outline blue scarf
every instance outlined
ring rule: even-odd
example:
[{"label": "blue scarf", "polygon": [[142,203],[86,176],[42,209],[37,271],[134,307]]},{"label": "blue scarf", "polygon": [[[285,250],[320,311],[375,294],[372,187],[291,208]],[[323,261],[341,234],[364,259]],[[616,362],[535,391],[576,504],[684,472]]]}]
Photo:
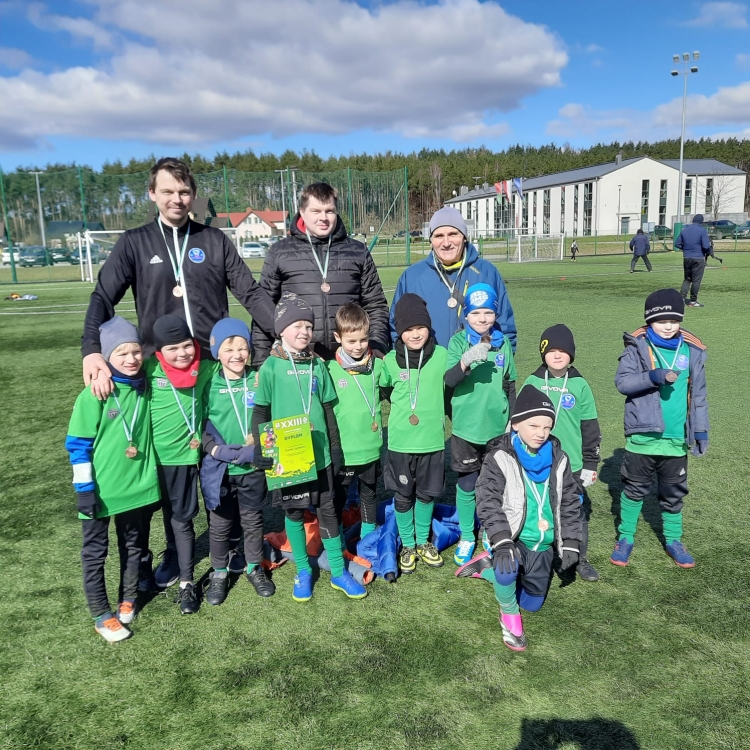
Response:
[{"label": "blue scarf", "polygon": [[492,349],[499,349],[502,347],[505,338],[497,323],[493,324],[493,326],[486,334],[479,334],[471,328],[467,321],[465,330],[468,343],[473,346],[481,342],[481,337],[489,334],[491,337],[491,345]]},{"label": "blue scarf", "polygon": [[511,441],[517,457],[519,461],[531,480],[538,483],[546,481],[549,478],[553,460],[553,451],[551,441],[545,442],[536,454],[531,454],[516,432],[513,431]]},{"label": "blue scarf", "polygon": [[646,335],[649,341],[655,346],[665,349],[677,350],[682,343],[682,333],[669,339],[665,339],[660,336],[649,326],[646,331]]},{"label": "blue scarf", "polygon": [[131,386],[140,396],[145,392],[146,383],[145,374],[141,368],[135,377],[128,376],[117,370],[110,364],[107,363],[112,375],[112,380],[117,383],[125,384]]}]

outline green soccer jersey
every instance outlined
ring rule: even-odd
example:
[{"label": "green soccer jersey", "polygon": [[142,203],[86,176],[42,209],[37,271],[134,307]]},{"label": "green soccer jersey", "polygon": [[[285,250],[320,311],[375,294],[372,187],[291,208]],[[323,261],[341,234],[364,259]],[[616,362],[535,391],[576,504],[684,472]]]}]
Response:
[{"label": "green soccer jersey", "polygon": [[144,368],[150,385],[151,401],[151,416],[154,445],[158,464],[168,466],[184,466],[198,464],[200,456],[200,448],[190,449],[190,442],[195,438],[200,439],[204,420],[203,413],[204,391],[218,365],[215,361],[200,361],[198,376],[194,388],[173,388],[156,357],[153,356],[146,361]]},{"label": "green soccer jersey", "polygon": [[529,550],[542,552],[548,550],[554,540],[554,521],[549,494],[549,482],[533,482],[524,471],[523,476],[526,494],[526,513],[523,526],[519,535],[519,538]]},{"label": "green soccer jersey", "polygon": [[[380,385],[393,388],[388,426],[388,448],[395,452],[410,454],[425,454],[445,449],[444,379],[448,352],[444,347],[437,345],[431,357],[418,373],[417,368],[403,369],[398,365],[395,351],[389,352],[384,359]],[[409,420],[413,413],[418,419],[418,425],[411,424]],[[414,408],[410,405],[416,401]],[[398,346],[403,346],[399,340]]]},{"label": "green soccer jersey", "polygon": [[[489,352],[486,362],[474,363],[464,379],[455,388],[452,400],[452,433],[470,443],[483,444],[505,432],[509,418],[509,403],[503,387],[503,380],[515,381],[517,374],[512,349],[506,337],[499,350]],[[447,361],[447,370],[455,366],[470,347],[465,331],[458,331],[449,342]]]},{"label": "green soccer jersey", "polygon": [[649,344],[657,368],[669,369],[679,373],[678,378],[674,383],[659,386],[660,399],[665,429],[663,433],[644,433],[628,436],[626,440],[626,449],[632,452],[650,455],[671,456],[685,456],[689,448],[686,442],[685,429],[688,411],[689,367],[689,346],[683,341],[677,350],[665,349]]},{"label": "green soccer jersey", "polygon": [[294,362],[271,355],[262,365],[259,371],[258,386],[255,392],[255,403],[259,406],[271,405],[271,418],[275,420],[307,413],[310,417],[313,446],[316,466],[319,472],[331,464],[330,450],[323,404],[335,401],[336,393],[323,360],[314,356],[311,362]]},{"label": "green soccer jersey", "polygon": [[[160,495],[156,470],[156,462],[150,424],[150,403],[147,395],[139,396],[131,386],[116,382],[114,393],[104,402],[99,401],[87,387],[76,399],[68,430],[68,436],[94,439],[92,463],[92,474],[100,507],[96,515],[97,518],[107,517],[148,505],[159,500]],[[126,434],[131,431],[132,424],[132,444],[137,447],[137,455],[133,458],[127,457],[125,452],[131,443]]]},{"label": "green soccer jersey", "polygon": [[[352,374],[343,369],[335,359],[326,363],[337,397],[334,406],[346,466],[361,466],[379,459],[383,442],[379,383],[383,366],[382,360],[374,357],[373,370],[368,374]],[[377,427],[373,431],[373,423]]]},{"label": "green soccer jersey", "polygon": [[[204,415],[206,420],[210,420],[226,444],[246,445],[246,437],[250,431],[258,374],[256,370],[247,367],[244,377],[235,380],[226,378],[220,365],[215,370],[209,385],[204,391]],[[241,466],[229,463],[227,471],[231,475],[243,475],[256,470],[252,465]]]},{"label": "green soccer jersey", "polygon": [[[596,407],[592,391],[589,385],[576,369],[572,367],[568,370],[567,377],[550,377],[546,367],[542,366],[525,380],[524,385],[530,385],[547,394],[556,410],[556,420],[552,432],[560,441],[562,449],[569,456],[572,473],[580,472],[583,467],[583,452],[581,422],[598,418]],[[545,381],[545,372],[548,376]]]}]

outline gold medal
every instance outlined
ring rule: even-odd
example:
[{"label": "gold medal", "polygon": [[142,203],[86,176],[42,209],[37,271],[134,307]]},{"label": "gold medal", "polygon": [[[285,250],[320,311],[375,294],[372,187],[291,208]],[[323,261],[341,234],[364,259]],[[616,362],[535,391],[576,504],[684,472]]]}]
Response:
[{"label": "gold medal", "polygon": [[320,288],[325,293],[329,293],[331,288],[327,281],[323,281]]},{"label": "gold medal", "polygon": [[195,438],[190,441],[189,446],[191,450],[195,450],[199,448],[200,446],[200,441]]},{"label": "gold medal", "polygon": [[377,422],[374,421],[371,426],[372,433],[373,432],[377,432],[379,428]]},{"label": "gold medal", "polygon": [[136,457],[138,453],[137,447],[131,443],[126,449],[125,452],[126,457],[132,459]]},{"label": "gold medal", "polygon": [[546,519],[543,519],[539,520],[538,525],[539,530],[543,531],[543,532],[548,530],[549,528],[549,524],[547,520]]},{"label": "gold medal", "polygon": [[415,426],[419,424],[419,419],[417,415],[416,414],[412,414],[409,418],[408,420],[410,424]]},{"label": "gold medal", "polygon": [[172,292],[174,297],[180,298],[184,295],[184,291],[181,285],[179,284],[173,288]]}]

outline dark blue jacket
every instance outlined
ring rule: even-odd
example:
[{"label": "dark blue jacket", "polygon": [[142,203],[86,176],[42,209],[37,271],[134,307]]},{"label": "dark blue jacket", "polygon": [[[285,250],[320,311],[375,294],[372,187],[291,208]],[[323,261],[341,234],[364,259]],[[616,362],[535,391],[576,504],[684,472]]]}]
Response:
[{"label": "dark blue jacket", "polygon": [[[392,341],[396,341],[397,337],[394,324],[394,312],[397,301],[405,293],[415,293],[426,301],[437,343],[447,349],[451,338],[457,331],[463,329],[463,305],[451,309],[447,304],[450,294],[435,265],[434,253],[431,252],[427,258],[406,269],[401,275],[392,301],[390,317]],[[473,245],[469,244],[466,251],[466,261],[458,279],[459,270],[445,274],[450,284],[456,283],[457,299],[461,300],[469,286],[479,283],[487,283],[498,293],[498,308],[497,321],[502,331],[508,338],[515,352],[517,334],[513,311],[507,293],[505,285],[497,268],[490,262],[481,258]]]},{"label": "dark blue jacket", "polygon": [[645,233],[641,234],[636,234],[631,240],[629,246],[634,253],[635,256],[644,256],[648,254],[650,250],[650,245],[648,237]]},{"label": "dark blue jacket", "polygon": [[680,234],[674,244],[674,247],[683,251],[684,258],[692,258],[703,259],[709,252],[711,248],[711,244],[706,230],[701,223],[692,223],[682,229]]}]

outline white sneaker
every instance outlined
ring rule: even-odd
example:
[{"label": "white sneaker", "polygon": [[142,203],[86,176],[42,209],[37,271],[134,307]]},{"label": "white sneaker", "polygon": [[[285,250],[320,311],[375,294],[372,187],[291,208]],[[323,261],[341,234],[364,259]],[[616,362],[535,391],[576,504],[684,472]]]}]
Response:
[{"label": "white sneaker", "polygon": [[95,625],[95,630],[107,641],[111,643],[122,641],[132,636],[132,631],[122,625],[118,619],[114,617],[110,617],[99,625]]},{"label": "white sneaker", "polygon": [[136,612],[135,604],[130,602],[121,602],[118,607],[116,617],[121,624],[131,624],[135,618]]}]

